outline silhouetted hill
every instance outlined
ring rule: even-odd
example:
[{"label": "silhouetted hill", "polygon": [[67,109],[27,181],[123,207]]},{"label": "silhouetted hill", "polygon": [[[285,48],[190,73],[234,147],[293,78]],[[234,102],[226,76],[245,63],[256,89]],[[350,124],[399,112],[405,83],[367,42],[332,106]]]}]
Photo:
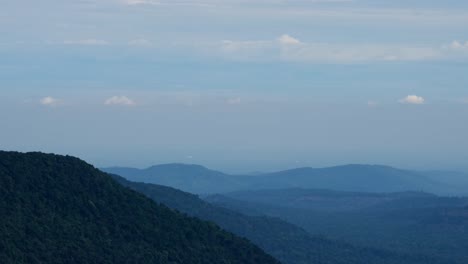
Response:
[{"label": "silhouetted hill", "polygon": [[202,200],[195,195],[187,193],[168,187],[152,184],[130,182],[119,176],[113,175],[115,179],[125,186],[140,192],[157,202],[161,203],[192,216],[211,221],[225,229],[250,240],[272,255],[286,264],[302,264],[311,263],[320,264],[324,263],[331,264],[366,264],[383,263],[408,264],[419,263],[424,264],[441,262],[426,257],[402,255],[395,254],[388,251],[359,247],[310,235],[302,229],[279,219],[263,216],[248,216],[220,207],[212,205]]},{"label": "silhouetted hill", "polygon": [[120,263],[196,263],[203,264],[235,263],[242,264],[279,263],[250,242],[222,230],[214,224],[185,216],[156,203],[144,196],[120,185],[108,175],[96,169],[77,158],[37,153],[0,152],[0,263]]},{"label": "silhouetted hill", "polygon": [[108,168],[103,170],[107,172],[119,175],[133,181],[159,184],[172,187],[193,193],[204,194],[210,194],[231,192],[245,190],[299,188],[322,189],[356,192],[390,192],[421,191],[440,194],[461,194],[468,193],[468,179],[464,181],[464,175],[448,172],[449,177],[443,178],[443,172],[421,172],[397,169],[388,166],[366,165],[349,165],[318,169],[312,168],[301,168],[257,175],[230,175],[195,165],[173,164],[168,164],[151,167],[143,170],[128,168]]}]

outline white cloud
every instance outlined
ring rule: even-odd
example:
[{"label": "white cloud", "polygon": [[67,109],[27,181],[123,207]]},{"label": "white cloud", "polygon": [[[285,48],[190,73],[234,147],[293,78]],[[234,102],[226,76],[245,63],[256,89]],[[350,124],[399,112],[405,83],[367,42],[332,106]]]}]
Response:
[{"label": "white cloud", "polygon": [[[221,0],[223,1],[215,0],[118,0],[119,2],[129,6],[145,5],[156,6],[156,5],[161,6],[184,6],[207,7],[233,7],[240,6],[245,7],[252,4],[254,5],[269,6],[282,6],[285,4],[283,1],[271,0],[262,0],[258,1],[246,0]],[[308,4],[325,3],[347,3],[355,1],[353,0],[308,0]]]},{"label": "white cloud", "polygon": [[287,34],[285,34],[278,38],[278,40],[279,42],[284,45],[295,45],[302,44],[302,42],[298,39],[291,36]]},{"label": "white cloud", "polygon": [[128,42],[128,45],[133,46],[148,47],[152,46],[152,42],[146,39],[140,38],[139,39],[135,39]]},{"label": "white cloud", "polygon": [[451,43],[450,48],[457,50],[460,49],[468,49],[468,41],[467,41],[464,43],[459,42],[459,41],[456,40]]},{"label": "white cloud", "polygon": [[160,1],[152,0],[123,0],[124,4],[133,6],[134,5],[160,5],[161,3]]},{"label": "white cloud", "polygon": [[129,6],[162,6],[160,7],[167,6],[192,7],[200,7],[204,8],[209,7],[220,7],[229,5],[235,3],[240,4],[235,1],[228,1],[206,0],[150,0],[119,0],[122,4]]},{"label": "white cloud", "polygon": [[368,101],[367,104],[369,107],[373,108],[378,106],[380,104],[378,102],[374,101],[370,100],[372,101]]},{"label": "white cloud", "polygon": [[106,105],[119,105],[128,106],[135,105],[135,102],[129,98],[125,96],[114,96],[112,97],[107,99],[104,103]]},{"label": "white cloud", "polygon": [[234,98],[230,98],[226,100],[226,103],[230,105],[236,105],[241,104],[242,101],[240,97],[236,97]]},{"label": "white cloud", "polygon": [[56,106],[60,104],[61,104],[62,101],[59,99],[48,96],[43,98],[39,101],[41,105],[48,106]]},{"label": "white cloud", "polygon": [[69,45],[88,45],[92,46],[94,45],[98,46],[109,45],[109,43],[108,42],[104,40],[94,39],[85,39],[81,40],[67,40],[63,42],[64,44]]},{"label": "white cloud", "polygon": [[444,52],[445,50],[447,56],[449,56],[453,58],[464,58],[468,57],[468,41],[467,41],[464,43],[460,41],[456,40],[449,45],[444,46]]},{"label": "white cloud", "polygon": [[425,99],[422,97],[415,95],[408,95],[408,96],[399,100],[400,103],[405,104],[423,104],[425,103]]}]

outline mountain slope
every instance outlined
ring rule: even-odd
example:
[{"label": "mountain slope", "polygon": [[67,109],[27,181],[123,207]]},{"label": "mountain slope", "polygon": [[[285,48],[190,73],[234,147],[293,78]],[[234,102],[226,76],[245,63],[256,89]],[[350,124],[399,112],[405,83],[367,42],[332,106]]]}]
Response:
[{"label": "mountain slope", "polygon": [[316,190],[290,189],[288,190],[270,190],[239,192],[233,193],[226,196],[219,195],[206,197],[207,200],[217,205],[250,215],[266,215],[280,218],[303,228],[312,234],[319,234],[358,246],[381,248],[405,254],[420,254],[461,264],[468,263],[468,254],[466,250],[468,246],[468,198],[460,197],[441,197],[424,193],[415,192],[382,194],[370,193],[356,193]]},{"label": "mountain slope", "polygon": [[219,263],[258,264],[278,262],[247,241],[221,230],[213,224],[184,216],[154,202],[142,195],[123,187],[106,174],[101,172],[77,158],[37,153],[0,152],[0,233],[0,258],[2,263],[187,263]]},{"label": "mountain slope", "polygon": [[261,216],[248,216],[223,208],[212,205],[202,200],[195,195],[187,193],[168,187],[158,185],[132,182],[128,181],[121,177],[114,175],[113,177],[122,184],[146,195],[153,200],[190,215],[214,222],[229,231],[249,239],[285,264],[306,264],[310,263],[319,264],[372,264],[376,263],[383,264],[391,264],[441,263],[436,260],[418,256],[398,255],[387,251],[356,247],[347,244],[329,240],[320,237],[312,236],[300,228],[276,218]]},{"label": "mountain slope", "polygon": [[270,189],[250,191],[241,191],[224,194],[224,196],[240,201],[244,201],[273,206],[287,208],[306,209],[320,211],[341,211],[362,210],[372,208],[390,209],[391,208],[417,208],[432,207],[455,206],[462,206],[468,203],[468,198],[458,197],[444,197],[422,192],[373,193],[357,192],[346,192],[297,188],[290,189]]}]

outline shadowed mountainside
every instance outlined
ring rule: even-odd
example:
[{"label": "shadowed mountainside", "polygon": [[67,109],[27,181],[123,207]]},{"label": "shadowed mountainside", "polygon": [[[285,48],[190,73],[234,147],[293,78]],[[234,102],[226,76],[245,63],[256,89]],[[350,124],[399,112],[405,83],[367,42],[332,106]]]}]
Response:
[{"label": "shadowed mountainside", "polygon": [[240,236],[248,238],[267,252],[286,264],[305,264],[309,263],[322,264],[357,264],[392,263],[399,264],[406,263],[410,264],[423,263],[443,263],[426,257],[397,254],[388,251],[354,246],[316,236],[312,236],[302,229],[277,218],[262,216],[249,216],[207,203],[195,195],[183,192],[172,188],[159,185],[131,182],[119,176],[113,175],[115,179],[125,186],[140,192],[157,202],[161,203],[192,216],[214,222],[223,228]]},{"label": "shadowed mountainside", "polygon": [[236,192],[223,195],[215,195],[204,198],[214,204],[249,215],[257,216],[264,215],[280,218],[303,228],[312,234],[319,234],[358,246],[383,248],[405,254],[421,254],[462,264],[467,263],[468,259],[468,238],[467,234],[468,226],[468,197],[443,197],[419,192],[387,193],[381,194],[373,193],[341,192],[321,190],[293,189],[265,190]]},{"label": "shadowed mountainside", "polygon": [[278,263],[276,260],[246,240],[224,231],[213,224],[185,216],[166,207],[155,203],[143,195],[122,186],[106,174],[76,158],[49,154],[35,153],[0,152],[0,258],[2,263],[162,263],[172,264],[183,263],[213,264],[226,263],[238,264],[251,263]]}]

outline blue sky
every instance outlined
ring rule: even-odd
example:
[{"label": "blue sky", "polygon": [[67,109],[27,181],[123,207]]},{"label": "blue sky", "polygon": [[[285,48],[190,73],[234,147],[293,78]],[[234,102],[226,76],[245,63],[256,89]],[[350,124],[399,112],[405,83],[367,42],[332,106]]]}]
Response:
[{"label": "blue sky", "polygon": [[159,0],[40,0],[4,1],[0,10],[0,121],[0,145],[2,149],[26,151],[35,150],[77,155],[98,166],[124,165],[141,167],[168,162],[198,163],[222,170],[238,172],[308,166],[318,167],[349,163],[377,163],[417,169],[445,169],[468,170],[468,139],[468,2],[464,1],[294,0]]}]

